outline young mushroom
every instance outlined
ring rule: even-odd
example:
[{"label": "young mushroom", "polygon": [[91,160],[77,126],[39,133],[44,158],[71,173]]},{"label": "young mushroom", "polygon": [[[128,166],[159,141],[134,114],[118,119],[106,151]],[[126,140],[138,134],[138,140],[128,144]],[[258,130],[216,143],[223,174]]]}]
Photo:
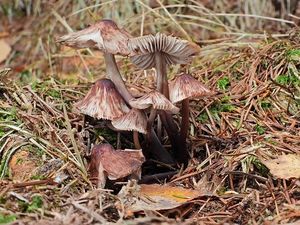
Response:
[{"label": "young mushroom", "polygon": [[109,79],[111,79],[116,86],[118,90],[127,103],[132,97],[128,91],[125,85],[118,68],[115,59],[116,54],[124,56],[128,56],[130,52],[128,48],[128,43],[131,35],[123,29],[118,28],[118,27],[114,21],[108,19],[104,19],[94,24],[89,27],[82,30],[65,35],[57,39],[57,42],[70,47],[77,48],[93,48],[102,51],[103,53],[106,65],[106,71]]},{"label": "young mushroom", "polygon": [[[140,109],[146,109],[150,107],[151,107],[151,112],[148,121],[147,129],[148,131],[151,129],[157,113],[157,110],[160,110],[170,112],[175,114],[179,112],[179,109],[168,100],[164,95],[157,91],[152,91],[139,98],[135,99],[131,99],[129,103],[132,107]],[[170,129],[167,128],[168,133],[171,133]],[[160,132],[161,131],[157,132],[160,133]]]},{"label": "young mushroom", "polygon": [[110,180],[116,180],[130,176],[131,178],[136,179],[141,179],[141,167],[145,159],[141,150],[134,150],[130,149],[120,150],[115,150],[111,145],[107,144],[100,144],[94,146],[91,153],[91,160],[89,164],[89,170],[91,179],[97,181],[97,186],[103,188],[105,187],[106,182],[107,178]]},{"label": "young mushroom", "polygon": [[94,118],[99,119],[112,120],[118,118],[122,116],[130,111],[124,100],[117,90],[114,84],[111,80],[107,79],[101,79],[97,80],[83,99],[75,104],[75,107],[83,114],[88,115]]},{"label": "young mushroom", "polygon": [[137,109],[131,109],[128,113],[120,117],[113,120],[112,121],[112,126],[119,130],[129,131],[133,131],[133,136],[135,147],[135,148],[140,149],[141,147],[138,136],[138,132],[145,134],[147,133],[147,119],[145,114],[141,111]]},{"label": "young mushroom", "polygon": [[153,109],[158,110],[163,110],[168,111],[175,114],[179,112],[179,109],[168,100],[164,95],[157,91],[151,91],[143,96],[135,99],[131,99],[129,102],[129,103],[133,108],[142,109],[146,109],[152,106]]},{"label": "young mushroom", "polygon": [[[206,87],[200,82],[190,75],[188,74],[184,74],[177,76],[174,80],[170,82],[169,86],[170,92],[170,99],[172,103],[182,102],[182,116],[180,134],[180,138],[182,146],[183,146],[182,151],[186,148],[186,140],[189,127],[189,99],[193,97],[204,97],[213,95],[214,93]],[[188,158],[187,154],[183,152],[179,152],[184,162],[187,163]]]}]

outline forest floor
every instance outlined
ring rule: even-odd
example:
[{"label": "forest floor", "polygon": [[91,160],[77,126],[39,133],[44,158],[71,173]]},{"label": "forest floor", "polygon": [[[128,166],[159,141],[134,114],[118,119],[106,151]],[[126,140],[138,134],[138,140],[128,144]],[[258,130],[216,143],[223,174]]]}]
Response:
[{"label": "forest floor", "polygon": [[[142,1],[129,1],[123,4],[118,1],[109,1],[91,6],[80,0],[69,3],[62,1],[50,1],[44,4],[14,5],[9,1],[3,1],[0,34],[0,67],[0,224],[108,224],[112,223],[127,224],[292,224],[300,220],[300,51],[300,34],[296,27],[297,20],[280,19],[266,15],[264,19],[258,18],[230,17],[230,10],[221,17],[216,16],[217,9],[209,6],[205,7],[194,1],[188,6],[173,0],[165,7],[152,8]],[[192,159],[185,170],[160,166],[151,169],[153,162],[143,165],[143,177],[167,171],[173,171],[174,175],[156,183],[167,184],[167,192],[172,192],[174,187],[184,188],[191,193],[199,193],[192,199],[184,200],[177,205],[168,209],[151,208],[146,210],[134,210],[127,205],[130,197],[118,194],[124,182],[114,184],[105,189],[96,188],[90,181],[87,170],[88,156],[91,144],[107,142],[117,146],[117,134],[107,129],[90,126],[83,129],[83,117],[72,106],[84,96],[94,81],[105,76],[105,66],[101,53],[87,50],[75,50],[55,44],[55,39],[71,30],[78,30],[102,18],[112,18],[133,35],[161,32],[170,33],[179,37],[195,41],[202,49],[200,55],[196,56],[189,68],[189,73],[218,94],[212,98],[191,100],[189,146]],[[141,71],[131,64],[129,59],[118,57],[117,61],[128,87],[132,93],[145,93],[154,88],[154,71]],[[122,148],[132,148],[132,140],[127,133],[122,133],[120,139]],[[176,66],[168,71],[169,79],[173,79],[182,68]],[[6,56],[2,50],[8,45],[11,49]],[[176,121],[180,121],[179,116],[174,116]],[[127,193],[132,188],[127,185]]]}]

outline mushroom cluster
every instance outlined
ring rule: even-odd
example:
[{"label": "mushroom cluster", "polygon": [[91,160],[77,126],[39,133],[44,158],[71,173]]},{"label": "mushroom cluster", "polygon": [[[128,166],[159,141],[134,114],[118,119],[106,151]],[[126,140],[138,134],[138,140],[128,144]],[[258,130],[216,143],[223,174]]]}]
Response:
[{"label": "mushroom cluster", "polygon": [[[135,148],[142,149],[147,158],[152,157],[161,162],[174,165],[176,163],[187,165],[189,158],[186,141],[189,127],[189,98],[208,96],[214,93],[189,74],[178,75],[173,81],[168,82],[167,71],[168,67],[175,64],[188,64],[199,51],[199,46],[194,43],[160,33],[138,37],[133,37],[126,31],[118,27],[114,21],[105,19],[80,31],[61,36],[56,42],[75,48],[91,48],[99,50],[103,53],[106,66],[106,79],[97,80],[83,99],[76,104],[77,109],[84,115],[88,115],[96,119],[110,121],[110,126],[120,131],[132,131]],[[115,60],[115,55],[130,57],[131,61],[139,68],[145,70],[154,68],[156,72],[156,89],[138,98],[134,98],[125,85]],[[107,165],[103,157],[107,158],[109,154],[116,160],[122,157],[124,165],[131,165],[129,157],[125,157],[124,152],[113,150],[109,145],[93,147],[92,156],[93,165],[97,167]],[[172,149],[166,149],[161,142],[162,130],[166,130]],[[180,127],[172,116],[181,112],[175,104],[181,101],[181,111],[182,117]],[[155,127],[156,121],[161,123]],[[101,186],[105,183],[101,178]],[[139,137],[143,137],[141,143]],[[95,163],[96,158],[99,162]],[[138,163],[133,165],[142,165]]]}]

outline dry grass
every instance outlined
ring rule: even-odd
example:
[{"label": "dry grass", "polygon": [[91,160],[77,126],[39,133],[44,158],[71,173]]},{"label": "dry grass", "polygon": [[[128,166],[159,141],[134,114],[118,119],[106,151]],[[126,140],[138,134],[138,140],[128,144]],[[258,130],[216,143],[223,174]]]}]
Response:
[{"label": "dry grass", "polygon": [[[212,4],[205,1],[181,1],[171,0],[152,10],[145,1],[104,1],[78,1],[67,2],[63,1],[50,1],[46,3],[31,1],[22,10],[21,1],[3,1],[1,8],[5,13],[0,37],[6,37],[14,50],[3,66],[13,68],[9,74],[0,74],[0,221],[14,220],[30,224],[50,224],[55,217],[56,224],[109,223],[133,224],[176,223],[183,217],[189,225],[203,220],[203,224],[221,224],[227,222],[258,224],[269,221],[276,223],[294,222],[299,218],[299,179],[285,180],[275,179],[262,163],[262,159],[270,159],[277,155],[288,153],[300,154],[300,78],[298,70],[300,65],[299,36],[289,30],[298,23],[297,15],[291,16],[287,10],[278,16],[269,1],[216,1]],[[121,200],[110,190],[94,189],[89,181],[86,166],[89,147],[93,143],[108,141],[116,145],[116,135],[106,130],[92,127],[82,128],[83,117],[73,110],[73,104],[84,96],[92,81],[104,75],[103,58],[95,52],[61,49],[53,43],[56,37],[73,29],[78,29],[101,18],[112,18],[134,35],[138,35],[160,31],[174,34],[197,42],[202,45],[202,54],[191,64],[190,73],[218,93],[215,99],[192,101],[190,142],[193,159],[189,167],[172,178],[168,183],[194,188],[201,188],[214,195],[202,197],[176,210],[146,215],[140,214],[125,219]],[[126,59],[118,58],[119,64],[131,90],[145,91],[144,86],[153,87],[152,71],[139,71]],[[14,157],[15,164],[31,169],[20,174],[10,162],[17,152],[27,152],[30,162]],[[169,71],[170,79],[183,68],[176,67]],[[131,145],[126,136],[121,136],[123,146]],[[62,179],[59,185],[53,184],[53,179]],[[60,163],[47,163],[54,158]],[[34,162],[37,168],[26,167]],[[17,172],[20,180],[15,180]]]}]

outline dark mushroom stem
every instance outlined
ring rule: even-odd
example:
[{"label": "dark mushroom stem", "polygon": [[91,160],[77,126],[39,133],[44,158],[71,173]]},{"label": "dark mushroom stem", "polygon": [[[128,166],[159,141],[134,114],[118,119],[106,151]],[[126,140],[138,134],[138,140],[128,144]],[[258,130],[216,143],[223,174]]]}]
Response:
[{"label": "dark mushroom stem", "polygon": [[180,138],[186,142],[187,134],[188,134],[189,124],[189,111],[190,113],[189,106],[189,99],[187,98],[182,101],[182,116],[181,125],[180,134]]},{"label": "dark mushroom stem", "polygon": [[165,60],[161,52],[156,52],[155,55],[155,67],[157,74],[157,88],[160,93],[163,93],[169,100],[169,91],[168,86],[167,73],[166,69],[167,69]]},{"label": "dark mushroom stem", "polygon": [[[178,129],[176,124],[171,114],[167,112],[163,111],[160,115],[161,115],[162,121],[170,139],[171,144],[174,150],[174,154],[176,159],[179,163],[184,163],[182,164],[187,165],[189,156],[187,149],[186,140],[186,138],[182,139],[178,134]],[[166,67],[166,63],[162,53],[158,52],[156,53],[155,54],[155,67],[157,74],[157,88],[159,92],[164,93],[165,97],[169,99],[169,92],[167,74]],[[188,126],[188,123],[187,126],[183,128],[187,131],[182,132],[185,133],[185,137],[186,137]],[[188,120],[189,112],[187,112],[187,117],[188,118],[184,117],[184,121]]]},{"label": "dark mushroom stem", "polygon": [[137,131],[133,131],[133,137],[134,145],[136,149],[142,149],[139,139],[139,135]]},{"label": "dark mushroom stem", "polygon": [[[106,65],[107,73],[109,79],[111,79],[116,86],[121,95],[124,99],[129,106],[129,100],[133,98],[132,96],[127,89],[121,75],[116,63],[114,55],[109,53],[104,53],[104,57]],[[154,131],[152,127],[151,129],[148,142],[150,142],[151,152],[155,155],[158,160],[167,164],[172,164],[175,162],[174,161],[171,156],[162,145],[157,137],[156,133]],[[135,135],[134,140],[136,140],[136,136]]]},{"label": "dark mushroom stem", "polygon": [[190,113],[189,106],[189,99],[187,98],[182,101],[182,116],[180,132],[179,145],[181,146],[179,154],[180,154],[181,163],[182,163],[186,166],[187,166],[189,157],[190,157],[187,149],[187,139],[189,127],[189,111]]}]

